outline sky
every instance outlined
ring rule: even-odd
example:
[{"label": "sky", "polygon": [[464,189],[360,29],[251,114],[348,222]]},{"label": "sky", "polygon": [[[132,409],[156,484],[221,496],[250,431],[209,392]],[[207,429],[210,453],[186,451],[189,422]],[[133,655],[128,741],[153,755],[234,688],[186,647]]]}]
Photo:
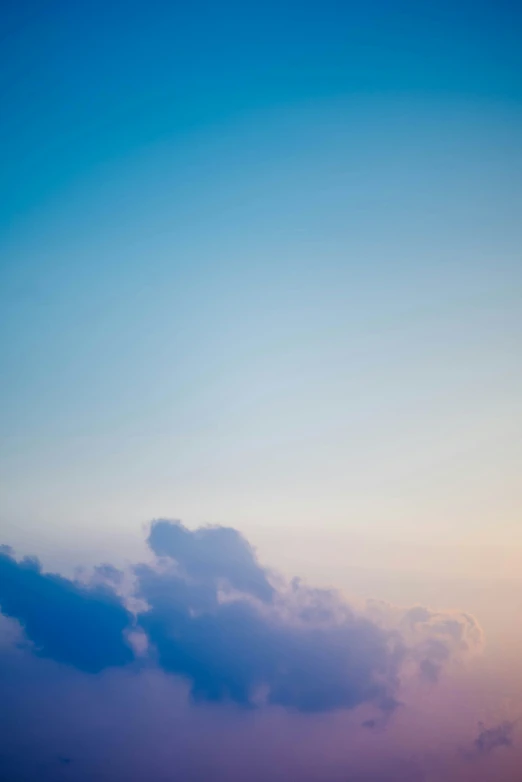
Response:
[{"label": "sky", "polygon": [[[377,632],[398,632],[407,648],[419,648],[404,613],[419,604],[432,611],[422,632],[435,634],[433,615],[471,616],[483,634],[470,670],[435,686],[433,714],[444,714],[459,688],[490,713],[481,730],[456,714],[455,743],[435,766],[423,756],[414,769],[401,767],[412,736],[423,746],[412,711],[385,709],[387,730],[378,731],[383,754],[397,752],[397,778],[433,781],[477,773],[471,754],[495,756],[483,779],[512,782],[508,745],[521,712],[522,592],[522,261],[522,8],[513,0],[227,1],[4,0],[0,9],[0,541],[15,548],[0,563],[7,585],[31,580],[44,601],[48,572],[61,573],[60,589],[89,605],[103,561],[125,573],[126,591],[103,575],[119,638],[131,624],[159,650],[168,620],[151,629],[131,601],[152,601],[140,562],[163,574],[164,560],[150,542],[153,519],[182,520],[187,538],[202,542],[205,529],[233,529],[280,595],[268,622],[278,626],[277,644],[309,643],[281,639],[280,614],[298,620],[287,593],[295,575],[317,588],[342,590]],[[339,724],[301,721],[280,697],[255,721],[230,711],[228,726],[216,727],[215,704],[192,713],[190,683],[195,673],[160,659],[153,670],[137,675],[131,698],[151,693],[146,715],[190,722],[188,745],[211,733],[209,753],[228,747],[237,731],[245,731],[243,767],[275,744],[281,719],[289,741],[279,763],[292,763],[306,731],[314,735],[303,768],[314,768],[313,752],[331,759],[331,774],[363,773],[380,782],[381,768],[348,770],[335,736],[344,734],[345,702]],[[33,681],[41,709],[47,709],[46,675],[64,692],[56,723],[65,732],[74,692],[87,711],[75,730],[89,735],[107,687],[120,707],[134,653],[102,660],[96,674],[60,655],[57,637],[43,656],[6,651],[15,681]],[[196,578],[219,593],[216,578],[248,596],[263,617],[268,610],[252,585],[234,585],[228,559],[218,577],[206,557]],[[0,597],[7,640],[21,632],[41,650],[28,603],[5,608]],[[58,761],[44,773],[93,776],[110,753],[94,730],[89,769]],[[189,750],[178,758],[187,780],[204,773]],[[29,686],[16,685],[9,697],[22,715]],[[161,727],[146,739],[165,768]],[[401,700],[399,667],[390,672],[389,696]],[[387,618],[373,616],[368,601],[385,601]],[[99,608],[77,620],[81,638]],[[42,571],[19,563],[24,555],[40,558]],[[461,666],[462,649],[448,648],[446,658]],[[506,707],[504,693],[518,693],[519,705]],[[121,738],[144,727],[130,723],[117,734]],[[426,665],[409,650],[404,665]],[[340,641],[327,633],[332,655]],[[183,569],[178,550],[167,555]],[[163,606],[159,581],[153,598]]]}]

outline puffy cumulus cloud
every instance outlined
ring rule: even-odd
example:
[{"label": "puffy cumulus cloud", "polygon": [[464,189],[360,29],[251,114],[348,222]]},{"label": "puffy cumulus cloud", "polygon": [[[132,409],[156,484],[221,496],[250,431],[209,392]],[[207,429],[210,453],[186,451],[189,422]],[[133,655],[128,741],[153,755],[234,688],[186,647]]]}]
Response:
[{"label": "puffy cumulus cloud", "polygon": [[150,527],[151,560],[122,572],[105,563],[80,582],[43,572],[36,560],[17,560],[10,549],[0,552],[0,683],[0,777],[16,782],[42,780],[129,782],[150,778],[161,781],[263,782],[293,779],[303,782],[440,782],[480,781],[520,782],[514,771],[521,758],[511,722],[476,732],[477,711],[469,706],[478,686],[459,677],[459,662],[480,646],[483,637],[476,621],[467,614],[437,612],[420,606],[404,610],[375,600],[357,609],[335,590],[313,589],[298,579],[289,582],[261,566],[250,544],[235,530],[213,527],[190,531],[177,522],[160,521]]},{"label": "puffy cumulus cloud", "polygon": [[132,616],[113,591],[104,585],[97,585],[90,588],[57,575],[42,573],[38,559],[26,558],[18,563],[9,549],[5,548],[0,554],[0,608],[4,615],[18,620],[32,644],[35,653],[89,672],[97,672],[109,666],[120,666],[129,663],[133,657],[133,653],[123,634],[131,622]]},{"label": "puffy cumulus cloud", "polygon": [[192,684],[192,693],[196,698],[215,701],[231,700],[248,707],[266,703],[309,712],[354,707],[364,702],[371,702],[386,710],[392,709],[402,651],[400,642],[368,620],[355,615],[345,606],[332,599],[331,595],[309,594],[305,588],[294,584],[289,595],[279,594],[269,606],[249,595],[220,593],[218,585],[186,580],[170,569],[158,572],[151,567],[139,567],[137,571],[140,594],[150,607],[138,620],[156,649],[160,666],[165,670],[187,676]]},{"label": "puffy cumulus cloud", "polygon": [[96,567],[87,584],[43,572],[37,560],[17,561],[8,549],[0,554],[0,605],[4,614],[19,620],[36,653],[91,673],[129,663],[137,657],[188,680],[193,699],[215,702],[230,701],[251,708],[263,705],[279,706],[302,712],[325,712],[371,704],[386,716],[396,709],[401,682],[410,668],[427,681],[436,682],[448,661],[480,642],[480,632],[474,620],[465,614],[452,616],[417,607],[401,613],[391,607],[375,603],[364,612],[355,611],[337,591],[311,588],[297,578],[288,583],[261,567],[251,546],[237,530],[223,527],[204,527],[191,532],[179,522],[158,521],[152,523],[147,543],[156,557],[152,563],[136,565],[132,570],[132,580],[108,563]]},{"label": "puffy cumulus cloud", "polygon": [[362,703],[374,703],[384,711],[391,711],[395,704],[394,694],[403,651],[400,639],[364,617],[357,616],[335,592],[309,589],[297,579],[276,589],[271,583],[267,571],[260,566],[250,545],[236,530],[219,527],[208,527],[191,532],[178,523],[159,521],[152,525],[149,543],[154,552],[170,561],[153,566],[140,565],[135,568],[137,594],[146,602],[149,610],[140,614],[138,621],[156,650],[158,663],[165,670],[188,677],[194,698],[215,701],[231,700],[245,706],[272,704],[307,712],[352,708]]},{"label": "puffy cumulus cloud", "polygon": [[183,574],[202,583],[216,584],[221,579],[240,591],[250,594],[266,602],[271,600],[274,590],[264,570],[258,565],[253,549],[239,532],[232,528],[212,526],[190,531],[179,522],[157,520],[152,525],[148,540],[149,546],[156,555],[169,557],[177,562]]}]

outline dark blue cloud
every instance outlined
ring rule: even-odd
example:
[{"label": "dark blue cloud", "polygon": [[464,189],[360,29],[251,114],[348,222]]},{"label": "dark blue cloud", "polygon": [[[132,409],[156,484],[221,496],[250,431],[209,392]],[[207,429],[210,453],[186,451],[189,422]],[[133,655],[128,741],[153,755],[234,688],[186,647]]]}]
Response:
[{"label": "dark blue cloud", "polygon": [[[463,723],[455,736],[453,720],[448,723],[448,743],[439,762],[429,748],[432,741],[439,747],[443,711],[433,716],[433,738],[427,723],[417,731],[418,715],[431,719],[431,710],[411,709],[411,697],[430,698],[430,688],[419,688],[416,675],[434,685],[455,655],[465,654],[482,636],[474,619],[466,614],[437,612],[418,606],[408,611],[375,601],[358,613],[334,590],[314,589],[297,579],[288,582],[263,568],[248,543],[235,531],[218,528],[190,531],[178,523],[158,522],[152,526],[149,541],[156,556],[124,573],[107,564],[95,568],[87,584],[44,573],[36,559],[17,561],[9,548],[0,549],[0,613],[0,640],[0,778],[14,782],[72,780],[76,782],[130,780],[194,780],[281,782],[291,779],[313,782],[461,779],[459,769],[477,771],[484,782],[519,782],[520,751],[514,740],[513,722],[484,728],[470,740],[469,725]],[[126,638],[139,636],[141,647],[137,664]],[[455,708],[453,695],[446,707],[443,696],[436,709]],[[194,709],[186,689],[200,705]],[[400,697],[400,714],[394,714]]]},{"label": "dark blue cloud", "polygon": [[57,575],[42,573],[38,560],[26,558],[20,562],[16,561],[8,549],[4,549],[0,554],[0,609],[5,616],[15,618],[21,624],[37,655],[48,657],[87,672],[97,672],[107,667],[124,665],[133,659],[132,648],[125,642],[124,631],[129,626],[132,617],[112,590],[105,586],[87,587]]},{"label": "dark blue cloud", "polygon": [[36,654],[90,673],[132,662],[135,654],[126,639],[139,632],[143,662],[187,679],[195,701],[230,702],[252,709],[269,704],[300,712],[330,712],[370,704],[386,716],[396,708],[399,677],[405,656],[416,663],[421,677],[434,684],[452,653],[466,647],[478,630],[471,617],[447,615],[417,607],[403,615],[400,631],[355,612],[336,591],[311,588],[296,578],[289,583],[273,576],[260,565],[251,546],[235,529],[210,527],[190,531],[180,523],[161,520],[151,525],[148,543],[156,557],[153,563],[133,567],[133,615],[115,589],[126,589],[126,575],[107,563],[96,568],[88,585],[43,572],[37,560],[16,561],[10,549],[0,551],[0,610],[20,623]]},{"label": "dark blue cloud", "polygon": [[[194,698],[214,701],[229,700],[251,707],[266,702],[305,712],[326,711],[354,707],[364,702],[373,702],[385,710],[393,709],[395,684],[401,656],[399,641],[369,621],[356,616],[335,593],[325,590],[313,590],[294,580],[289,589],[275,591],[246,541],[234,530],[211,528],[191,532],[179,524],[162,521],[153,525],[149,541],[156,553],[172,557],[183,568],[171,567],[164,569],[142,566],[136,568],[139,596],[147,602],[150,610],[140,615],[138,621],[155,648],[159,665],[166,670],[189,678]],[[235,589],[228,595],[223,580]]]},{"label": "dark blue cloud", "polygon": [[263,568],[258,565],[253,549],[243,536],[233,528],[223,527],[204,527],[191,532],[178,521],[157,520],[152,524],[148,544],[157,556],[166,556],[175,560],[187,575],[196,579],[201,583],[212,583],[220,579],[225,580],[234,588],[268,602],[273,597],[274,591]]}]

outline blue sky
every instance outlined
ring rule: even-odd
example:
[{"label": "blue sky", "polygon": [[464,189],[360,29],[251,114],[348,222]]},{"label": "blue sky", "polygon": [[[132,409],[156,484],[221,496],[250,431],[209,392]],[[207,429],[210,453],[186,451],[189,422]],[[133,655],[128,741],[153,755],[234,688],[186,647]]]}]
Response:
[{"label": "blue sky", "polygon": [[0,219],[2,351],[3,523],[10,541],[86,546],[121,540],[153,516],[180,517],[190,525],[224,521],[247,531],[253,541],[277,552],[285,530],[308,529],[311,541],[326,530],[346,546],[351,534],[406,543],[509,544],[520,542],[520,340],[522,147],[520,13],[513,3],[455,2],[189,3],[5,3],[1,58],[2,121]]},{"label": "blue sky", "polygon": [[4,139],[2,164],[8,195],[2,222],[35,209],[90,173],[95,165],[114,160],[124,161],[139,150],[164,141],[181,143],[203,128],[210,129],[241,114],[339,97],[399,97],[404,94],[427,99],[478,101],[487,98],[511,108],[519,103],[521,91],[518,27],[520,19],[514,2],[379,2],[274,3],[152,2],[145,12],[142,2],[114,3],[6,2],[3,14],[2,78]]},{"label": "blue sky", "polygon": [[258,780],[428,779],[518,782],[521,765],[522,660],[522,363],[522,33],[520,3],[453,0],[209,1],[3,0],[0,13],[0,696],[0,766],[9,780],[170,779]]}]

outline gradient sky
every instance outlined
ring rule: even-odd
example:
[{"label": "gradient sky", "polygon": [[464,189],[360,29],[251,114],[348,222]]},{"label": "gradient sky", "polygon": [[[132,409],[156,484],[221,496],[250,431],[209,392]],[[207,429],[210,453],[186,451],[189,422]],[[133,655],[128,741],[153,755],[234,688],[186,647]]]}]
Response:
[{"label": "gradient sky", "polygon": [[519,782],[522,765],[522,54],[521,3],[447,0],[217,1],[3,0],[0,17],[0,776],[13,782],[173,782],[469,782]]},{"label": "gradient sky", "polygon": [[[389,543],[401,548],[396,567],[428,562],[427,546],[438,546],[429,572],[517,574],[522,560],[521,416],[522,63],[520,6],[513,2],[282,2],[77,2],[3,2],[0,77],[2,108],[0,158],[2,537],[23,549],[123,550],[143,522],[155,517],[180,517],[189,525],[226,522],[242,530],[278,564],[294,565],[286,545],[299,532],[301,561],[320,562],[355,551],[378,568]],[[464,552],[453,568],[447,550]]]}]

